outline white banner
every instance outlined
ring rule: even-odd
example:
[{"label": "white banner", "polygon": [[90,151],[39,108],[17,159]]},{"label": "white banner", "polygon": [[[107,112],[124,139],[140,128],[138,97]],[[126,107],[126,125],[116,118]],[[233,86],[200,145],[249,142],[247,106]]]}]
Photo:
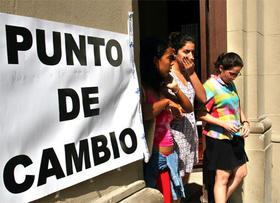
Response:
[{"label": "white banner", "polygon": [[0,141],[1,157],[0,161],[1,179],[0,194],[2,202],[26,202],[34,200],[114,169],[143,158],[145,147],[143,140],[144,131],[141,118],[140,99],[137,77],[130,50],[128,35],[96,29],[65,24],[32,18],[0,13]]}]

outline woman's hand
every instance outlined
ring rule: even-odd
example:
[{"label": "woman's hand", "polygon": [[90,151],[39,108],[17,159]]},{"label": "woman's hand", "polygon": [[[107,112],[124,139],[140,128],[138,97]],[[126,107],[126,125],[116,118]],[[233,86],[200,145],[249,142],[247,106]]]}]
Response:
[{"label": "woman's hand", "polygon": [[250,126],[246,121],[243,125],[241,133],[242,138],[243,137],[248,137],[248,136],[250,133]]},{"label": "woman's hand", "polygon": [[183,112],[189,113],[193,111],[193,106],[189,99],[188,98],[180,89],[175,79],[170,75],[166,78],[165,79],[166,87],[168,87],[164,89],[171,89],[173,93],[173,94],[168,93],[168,90],[166,93],[166,91],[162,93],[164,94],[166,98],[170,98],[169,99],[174,101],[175,102],[181,107],[180,111],[185,111]]},{"label": "woman's hand", "polygon": [[167,105],[166,109],[169,113],[173,115],[174,119],[176,119],[177,120],[182,118],[182,110],[183,110],[181,106],[180,105],[176,103],[171,100],[170,99],[168,106]]},{"label": "woman's hand", "polygon": [[165,83],[166,81],[166,87],[170,89],[174,92],[178,91],[179,88],[177,83],[174,78],[170,75],[166,78]]},{"label": "woman's hand", "polygon": [[224,121],[223,126],[228,132],[233,133],[237,133],[239,130],[239,128],[234,124],[230,122],[226,121]]},{"label": "woman's hand", "polygon": [[182,58],[182,64],[183,64],[186,71],[190,76],[195,70],[195,64],[193,60],[188,58],[189,57],[186,57]]}]

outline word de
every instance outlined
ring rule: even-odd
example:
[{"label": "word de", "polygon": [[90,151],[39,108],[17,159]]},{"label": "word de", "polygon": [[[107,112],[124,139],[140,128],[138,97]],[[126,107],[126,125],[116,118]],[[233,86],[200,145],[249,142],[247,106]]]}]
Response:
[{"label": "word de", "polygon": [[[58,89],[59,112],[59,120],[62,121],[70,120],[75,118],[79,115],[80,109],[80,102],[79,97],[77,93],[74,89],[68,88],[64,88],[66,89]],[[98,104],[99,102],[98,97],[91,97],[88,95],[93,94],[97,94],[98,92],[98,87],[83,87],[85,88],[81,88],[82,97],[82,101],[84,112],[84,117],[90,117],[99,115],[99,108],[95,108],[91,109],[90,106],[92,104]],[[67,107],[66,100],[67,97],[71,99],[72,105],[73,107],[71,111],[67,111]]]}]

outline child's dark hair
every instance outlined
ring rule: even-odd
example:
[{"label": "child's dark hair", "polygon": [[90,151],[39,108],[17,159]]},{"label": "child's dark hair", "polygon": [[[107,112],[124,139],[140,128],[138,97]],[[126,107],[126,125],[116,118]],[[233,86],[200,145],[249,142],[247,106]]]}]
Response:
[{"label": "child's dark hair", "polygon": [[242,68],[244,64],[240,56],[237,54],[233,52],[228,52],[230,53],[223,53],[219,55],[215,63],[215,68],[218,73],[220,73],[220,72],[219,68],[221,64],[223,66],[223,70],[230,70],[234,67],[236,66],[240,66]]},{"label": "child's dark hair", "polygon": [[140,66],[141,82],[143,86],[150,87],[154,89],[155,91],[159,92],[163,83],[164,79],[160,74],[159,70],[155,63],[154,62],[154,58],[160,59],[164,54],[168,48],[168,44],[164,41],[156,38],[150,38],[141,42],[140,49]]},{"label": "child's dark hair", "polygon": [[184,34],[180,32],[171,32],[168,38],[168,42],[170,47],[174,48],[177,55],[178,50],[182,48],[187,42],[191,42],[195,44],[195,40],[190,36],[188,34]]}]

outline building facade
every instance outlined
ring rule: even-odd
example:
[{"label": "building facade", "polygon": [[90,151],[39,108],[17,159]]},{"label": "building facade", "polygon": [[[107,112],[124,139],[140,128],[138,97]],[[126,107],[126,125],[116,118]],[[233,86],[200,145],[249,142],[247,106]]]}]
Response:
[{"label": "building facade", "polygon": [[248,174],[242,186],[242,196],[237,197],[244,202],[275,203],[280,200],[279,189],[277,185],[279,181],[279,165],[280,135],[279,131],[280,111],[278,100],[280,96],[279,84],[280,71],[279,66],[280,46],[279,42],[280,38],[280,34],[279,11],[280,2],[276,0],[271,0],[267,1],[261,0],[227,0],[227,50],[239,53],[243,58],[245,63],[243,72],[241,77],[237,79],[237,83],[240,94],[242,106],[245,111],[247,116],[251,123],[251,133],[246,142],[246,149],[249,158],[248,169]]}]

